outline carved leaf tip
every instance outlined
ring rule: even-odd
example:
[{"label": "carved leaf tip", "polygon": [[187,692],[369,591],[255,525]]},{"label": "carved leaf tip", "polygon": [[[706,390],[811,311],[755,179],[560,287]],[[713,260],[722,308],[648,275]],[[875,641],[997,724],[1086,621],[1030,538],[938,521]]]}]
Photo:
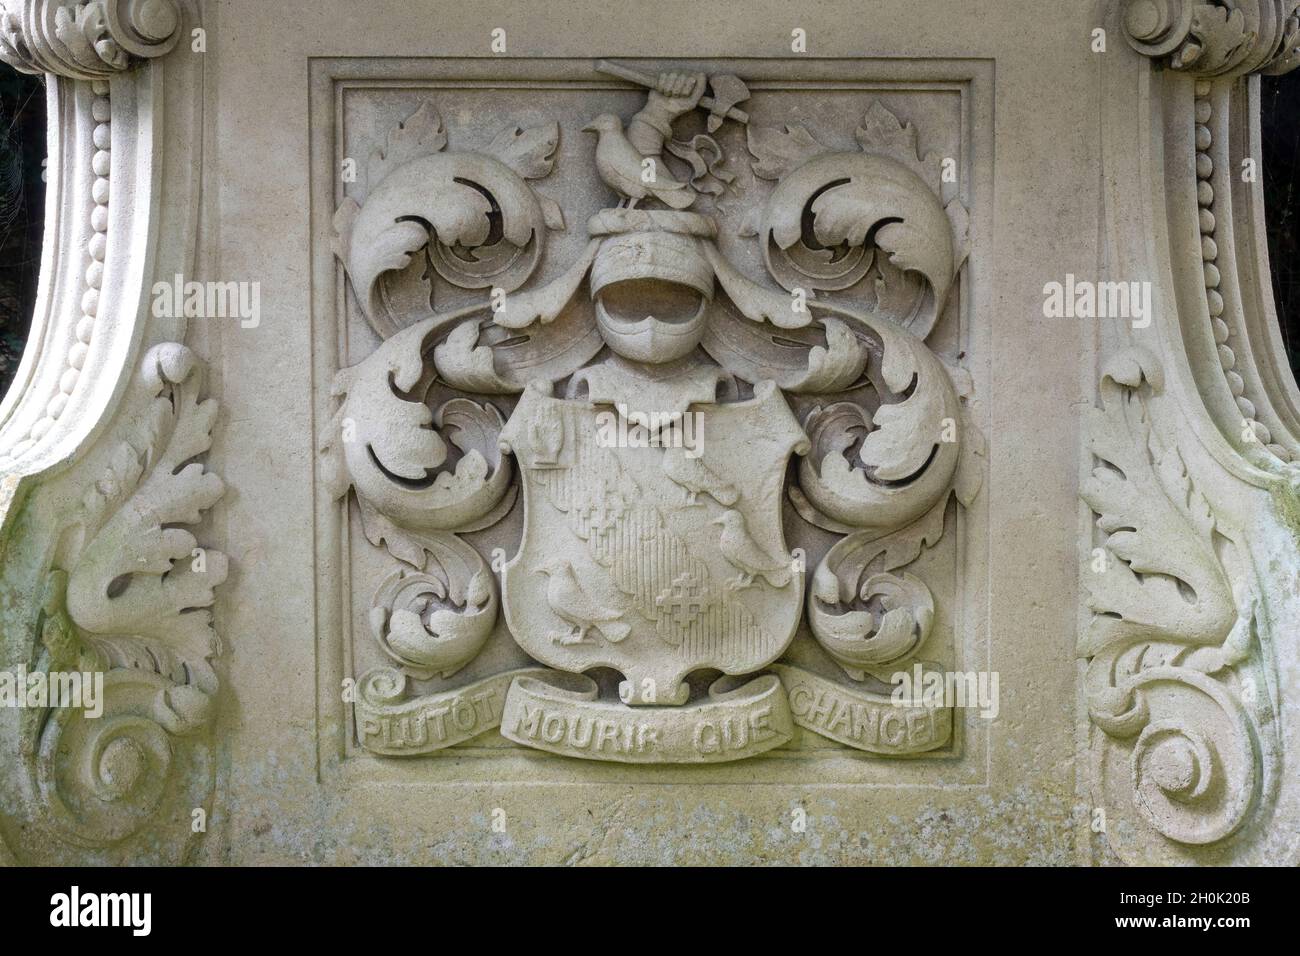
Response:
[{"label": "carved leaf tip", "polygon": [[1132,389],[1138,389],[1144,381],[1150,385],[1154,394],[1163,391],[1163,370],[1155,356],[1144,347],[1132,347],[1108,359],[1104,364],[1102,370],[1102,381],[1109,380],[1118,385]]},{"label": "carved leaf tip", "polygon": [[807,129],[800,125],[758,126],[750,124],[746,132],[748,148],[757,161],[752,166],[755,177],[770,180],[779,180],[789,172],[811,158],[827,151],[826,147],[817,141]]},{"label": "carved leaf tip", "polygon": [[880,148],[903,153],[913,159],[919,159],[917,131],[913,124],[901,122],[894,113],[877,100],[872,103],[864,117],[863,121],[855,131],[855,138],[863,150],[870,150]]},{"label": "carved leaf tip", "polygon": [[367,188],[372,190],[386,176],[401,165],[413,159],[442,151],[447,145],[447,134],[440,115],[431,102],[427,100],[422,102],[415,112],[399,123],[388,133],[383,147],[377,148],[372,152],[367,165]]}]

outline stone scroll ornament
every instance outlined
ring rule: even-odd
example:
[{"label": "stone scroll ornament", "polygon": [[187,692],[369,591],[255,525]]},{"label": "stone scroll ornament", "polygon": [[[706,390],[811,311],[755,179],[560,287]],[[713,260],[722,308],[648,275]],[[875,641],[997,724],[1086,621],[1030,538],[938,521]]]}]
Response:
[{"label": "stone scroll ornament", "polygon": [[1182,844],[1205,845],[1225,839],[1242,827],[1264,796],[1266,727],[1276,721],[1256,630],[1259,603],[1253,574],[1230,574],[1224,558],[1240,553],[1242,534],[1219,521],[1191,479],[1177,448],[1164,444],[1152,426],[1147,402],[1163,390],[1163,372],[1152,354],[1134,347],[1114,357],[1102,374],[1101,407],[1091,410],[1085,427],[1095,467],[1081,494],[1093,512],[1101,544],[1084,578],[1093,617],[1080,642],[1079,654],[1088,660],[1084,691],[1092,724],[1095,780],[1108,806],[1125,808],[1161,836]]},{"label": "stone scroll ornament", "polygon": [[141,382],[154,396],[132,433],[115,448],[101,476],[86,490],[76,522],[65,530],[55,564],[49,573],[37,630],[41,641],[32,668],[49,673],[103,676],[102,714],[77,707],[26,710],[20,747],[48,824],[70,843],[94,849],[118,843],[154,819],[171,793],[189,825],[190,808],[204,805],[213,778],[209,742],[219,682],[211,663],[221,648],[208,611],[227,572],[226,555],[200,546],[189,530],[224,493],[223,482],[196,460],[209,449],[218,404],[200,398],[204,371],[191,351],[178,343],[155,346],[145,358]]},{"label": "stone scroll ornament", "polygon": [[[354,711],[360,745],[377,754],[429,753],[493,729],[523,745],[573,757],[640,763],[700,763],[744,759],[791,741],[797,725],[858,749],[889,755],[937,749],[950,740],[953,712],[938,701],[892,701],[888,676],[923,650],[934,626],[934,594],[910,565],[942,536],[952,494],[968,503],[979,489],[981,442],[965,411],[970,379],[924,344],[943,312],[966,253],[967,213],[958,201],[942,204],[938,160],[918,155],[915,131],[877,103],[856,130],[857,150],[829,149],[800,127],[755,127],[741,106],[750,96],[739,77],[667,73],[655,77],[603,61],[598,69],[649,89],[645,106],[628,121],[609,113],[591,118],[592,172],[620,201],[589,216],[582,250],[543,284],[532,281],[551,233],[573,227],[545,191],[560,127],[508,128],[483,143],[451,143],[433,103],[423,104],[374,151],[364,179],[336,213],[336,249],[360,309],[384,342],[365,360],[338,373],[333,389],[340,403],[321,445],[324,473],[336,497],[352,499],[367,539],[395,560],[374,586],[370,630],[390,665],[359,677]],[[720,236],[723,204],[737,190],[715,134],[725,123],[745,124],[756,187],[737,235]],[[495,638],[499,621],[536,666],[461,683],[452,679]],[[490,526],[522,506],[522,539],[497,576],[464,535]],[[807,557],[788,548],[782,518],[787,502],[802,519],[840,538],[807,577]],[[768,275],[756,280],[724,253],[722,239],[756,243]],[[819,645],[826,665],[817,673],[780,660],[796,638]],[[707,113],[706,131],[679,139],[673,123],[696,110]],[[618,672],[616,684],[592,678],[598,668]]]},{"label": "stone scroll ornament", "polygon": [[83,80],[106,79],[127,69],[132,61],[160,57],[171,51],[180,39],[182,19],[176,0],[0,0],[0,59],[25,73],[50,74]]},{"label": "stone scroll ornament", "polygon": [[[1280,75],[1300,67],[1300,0],[1115,0],[1113,18],[1131,48],[1151,60],[1150,114],[1164,116],[1142,175],[1108,174],[1116,184],[1106,204],[1116,209],[1156,181],[1165,184],[1154,215],[1162,228],[1143,231],[1141,243],[1155,243],[1114,257],[1165,285],[1167,327],[1154,338],[1131,336],[1110,344],[1100,386],[1100,406],[1090,411],[1085,431],[1092,474],[1080,491],[1094,518],[1091,559],[1083,563],[1082,582],[1091,614],[1077,650],[1087,662],[1084,681],[1095,806],[1106,814],[1110,847],[1125,860],[1170,863],[1240,861],[1256,834],[1287,799],[1285,642],[1273,638],[1286,613],[1276,611],[1264,568],[1277,572],[1276,558],[1262,558],[1258,545],[1280,530],[1286,554],[1293,553],[1297,447],[1291,401],[1293,377],[1266,344],[1276,325],[1267,279],[1261,187],[1244,170],[1259,160],[1258,75]],[[1265,488],[1273,509],[1237,508]],[[1132,96],[1114,86],[1107,97]]]}]

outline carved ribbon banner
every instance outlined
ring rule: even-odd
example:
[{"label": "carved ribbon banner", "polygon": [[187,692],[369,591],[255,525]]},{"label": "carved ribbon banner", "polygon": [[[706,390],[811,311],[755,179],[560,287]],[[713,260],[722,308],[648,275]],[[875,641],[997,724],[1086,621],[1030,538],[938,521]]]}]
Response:
[{"label": "carved ribbon banner", "polygon": [[951,741],[954,707],[895,700],[891,693],[848,687],[792,665],[772,666],[781,683],[725,690],[725,684],[710,690],[708,706],[633,711],[621,704],[598,701],[594,682],[541,667],[509,671],[448,691],[404,699],[407,681],[400,671],[385,668],[369,672],[358,681],[355,711],[360,742],[370,752],[387,756],[421,755],[457,745],[503,724],[503,735],[519,743],[567,756],[648,763],[713,762],[742,759],[789,742],[791,723],[852,748],[880,755],[918,754],[942,748]]},{"label": "carved ribbon banner", "polygon": [[368,672],[360,678],[356,690],[355,714],[359,739],[369,752],[387,756],[408,756],[432,753],[469,740],[500,725],[508,689],[516,679],[528,676],[540,677],[549,673],[545,668],[526,668],[500,673],[454,690],[404,699],[407,681],[402,672],[389,668],[382,668]]},{"label": "carved ribbon banner", "polygon": [[849,687],[792,665],[778,664],[773,667],[787,691],[791,713],[795,724],[848,747],[881,755],[918,754],[942,748],[951,741],[954,713],[952,706],[929,706],[922,702],[897,702],[891,694]]},{"label": "carved ribbon banner", "polygon": [[786,743],[792,734],[791,716],[785,692],[776,676],[759,677],[738,688],[732,678],[721,678],[711,685],[705,698],[688,706],[632,709],[615,702],[599,701],[597,683],[584,676],[552,672],[546,679],[520,677],[511,687],[502,721],[502,736],[521,744],[565,756],[629,763],[715,763],[749,758]]},{"label": "carved ribbon banner", "polygon": [[[627,122],[609,113],[593,118],[594,173],[620,200],[587,219],[585,241],[540,284],[531,280],[566,218],[538,184],[552,173],[562,131],[557,123],[506,129],[488,143],[460,144],[427,101],[374,148],[366,175],[337,210],[335,251],[351,282],[356,308],[385,341],[333,383],[341,404],[321,442],[325,481],[338,499],[354,502],[364,537],[398,562],[378,579],[368,618],[377,646],[394,666],[366,674],[355,706],[360,745],[376,754],[425,753],[479,733],[498,719],[508,740],[571,757],[638,762],[716,762],[752,756],[788,742],[796,722],[846,746],[884,755],[933,751],[952,740],[952,708],[897,706],[878,691],[881,673],[909,662],[931,642],[936,597],[914,564],[943,537],[952,498],[969,505],[981,485],[982,440],[969,415],[970,375],[937,356],[924,341],[944,317],[968,249],[966,208],[944,194],[937,156],[920,154],[915,128],[876,103],[853,132],[856,150],[830,149],[802,128],[750,126],[742,80],[668,73],[656,78],[606,62],[599,69],[649,88],[644,108]],[[403,700],[408,680],[449,679],[493,641],[501,618],[519,648],[551,671],[496,678]],[[727,122],[744,123],[756,190],[738,224],[725,209],[736,184],[712,135],[674,139],[673,121],[696,108],[710,109],[710,135]],[[499,583],[467,536],[492,527],[519,506],[523,532],[516,554],[497,564]],[[787,501],[807,524],[839,537],[805,585],[805,554],[791,552],[784,524]],[[776,663],[797,636],[805,613],[817,651],[838,665],[847,683]],[[751,277],[725,249],[746,237],[756,240],[766,277]],[[619,671],[626,696],[602,700],[592,669]],[[704,691],[687,676],[707,669],[726,674]],[[447,724],[443,708],[459,706],[464,727]]]}]

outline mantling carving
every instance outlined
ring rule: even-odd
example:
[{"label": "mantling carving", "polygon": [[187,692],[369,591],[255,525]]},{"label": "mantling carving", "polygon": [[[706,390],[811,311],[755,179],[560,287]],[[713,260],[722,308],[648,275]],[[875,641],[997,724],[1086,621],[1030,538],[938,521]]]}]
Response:
[{"label": "mantling carving", "polygon": [[558,125],[526,130],[508,126],[479,152],[446,152],[447,137],[433,105],[426,103],[389,135],[387,146],[372,153],[367,170],[367,191],[360,201],[351,197],[339,207],[335,223],[338,234],[337,252],[349,271],[369,320],[386,339],[400,328],[391,314],[395,304],[386,301],[383,277],[410,266],[413,254],[424,251],[428,263],[445,281],[464,289],[500,289],[508,293],[520,287],[535,270],[545,242],[545,230],[565,227],[559,205],[526,183],[549,175],[559,135]]},{"label": "mantling carving", "polygon": [[[337,497],[354,492],[365,536],[402,562],[379,586],[371,616],[375,639],[395,665],[360,677],[355,717],[362,745],[380,754],[427,753],[495,725],[516,742],[571,756],[648,763],[735,760],[780,745],[796,722],[849,745],[888,754],[943,747],[951,731],[951,712],[910,714],[933,729],[923,743],[886,742],[855,724],[883,722],[890,708],[886,670],[911,659],[929,635],[935,599],[919,576],[902,570],[942,536],[950,492],[969,503],[980,485],[981,440],[963,408],[970,381],[923,344],[944,309],[966,254],[966,210],[941,200],[938,160],[918,154],[915,131],[876,103],[857,130],[858,152],[830,150],[800,127],[746,129],[756,177],[776,182],[766,200],[754,201],[740,235],[756,238],[775,288],[746,274],[721,250],[718,207],[734,178],[713,135],[725,122],[748,123],[746,87],[737,77],[666,73],[654,78],[603,60],[597,69],[650,88],[644,108],[628,121],[607,113],[592,119],[594,171],[620,201],[590,217],[583,251],[547,284],[528,286],[550,231],[567,228],[559,207],[526,181],[548,177],[561,128],[509,129],[476,152],[449,141],[432,103],[421,106],[371,155],[366,184],[338,209],[336,250],[364,313],[385,341],[370,357],[337,375],[334,390],[343,400],[321,443],[324,477]],[[484,559],[458,535],[490,526],[514,506],[516,469],[522,489],[524,533],[519,552],[502,567],[501,604],[512,636],[530,656],[552,667],[409,698],[410,681],[450,677],[480,652],[497,618],[498,594]],[[814,637],[853,683],[843,685],[784,663],[776,676],[756,676],[790,646],[804,609],[804,566],[785,544],[780,510],[787,493],[805,520],[845,537],[818,567],[807,610]],[[788,687],[841,700],[844,727],[789,710]],[[489,301],[439,310],[439,282],[462,290],[493,289]],[[606,699],[583,671],[610,666],[623,675],[618,701]],[[697,108],[710,110],[707,134],[677,139],[673,122]],[[693,693],[687,677],[707,667],[731,676]],[[701,422],[701,443],[680,442],[685,420]],[[795,417],[791,395],[828,400]],[[785,476],[790,455],[805,456],[793,484]],[[500,397],[481,405],[462,391]]]}]

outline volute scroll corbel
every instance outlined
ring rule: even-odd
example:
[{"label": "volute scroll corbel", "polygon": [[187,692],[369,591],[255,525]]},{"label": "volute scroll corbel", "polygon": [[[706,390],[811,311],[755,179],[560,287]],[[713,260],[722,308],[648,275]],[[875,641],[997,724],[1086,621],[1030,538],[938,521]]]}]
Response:
[{"label": "volute scroll corbel", "polygon": [[181,35],[182,15],[176,0],[93,0],[89,3],[75,3],[70,0],[0,0],[0,59],[22,72],[35,74],[46,73],[79,80],[104,79],[129,69],[141,60],[154,58],[172,51]]}]

